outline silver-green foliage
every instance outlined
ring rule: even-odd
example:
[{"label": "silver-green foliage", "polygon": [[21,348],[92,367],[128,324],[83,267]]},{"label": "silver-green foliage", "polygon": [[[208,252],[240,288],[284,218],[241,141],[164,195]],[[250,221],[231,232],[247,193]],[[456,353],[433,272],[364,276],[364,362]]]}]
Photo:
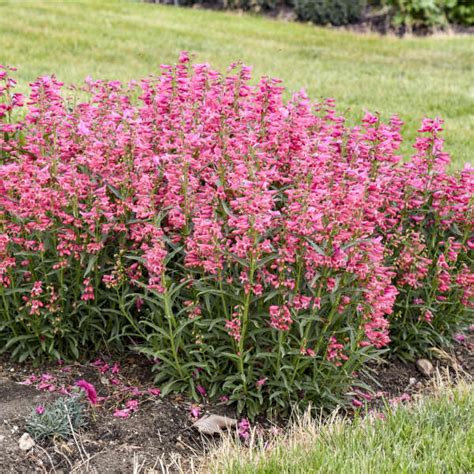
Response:
[{"label": "silver-green foliage", "polygon": [[60,438],[67,439],[73,436],[73,432],[87,424],[87,419],[85,410],[86,406],[83,394],[70,397],[62,397],[45,406],[43,411],[34,409],[27,421],[27,432],[36,440],[40,440],[50,438]]}]

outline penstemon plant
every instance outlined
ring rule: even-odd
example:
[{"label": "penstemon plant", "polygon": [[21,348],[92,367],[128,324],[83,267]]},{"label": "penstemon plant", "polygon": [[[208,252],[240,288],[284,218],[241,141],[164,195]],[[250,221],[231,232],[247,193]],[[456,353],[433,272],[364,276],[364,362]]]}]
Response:
[{"label": "penstemon plant", "polygon": [[403,162],[399,156],[401,121],[396,117],[383,124],[378,117],[367,113],[358,127],[347,128],[332,99],[314,104],[301,92],[285,103],[280,82],[263,77],[257,85],[250,85],[250,68],[233,64],[225,77],[206,65],[192,65],[184,52],[176,66],[162,66],[162,75],[125,86],[119,83],[88,80],[83,89],[84,103],[69,102],[56,78],[42,77],[32,84],[28,100],[13,92],[12,69],[0,68],[0,257],[0,347],[16,359],[82,358],[107,346],[118,351],[131,347],[154,360],[156,380],[163,392],[187,392],[197,399],[228,400],[251,417],[265,410],[278,412],[309,403],[330,408],[348,399],[368,361],[388,351],[406,359],[425,353],[433,345],[448,344],[452,333],[472,317],[472,209],[473,173],[469,167],[457,175],[446,174],[447,156],[442,150],[439,120],[424,120],[413,159]]}]

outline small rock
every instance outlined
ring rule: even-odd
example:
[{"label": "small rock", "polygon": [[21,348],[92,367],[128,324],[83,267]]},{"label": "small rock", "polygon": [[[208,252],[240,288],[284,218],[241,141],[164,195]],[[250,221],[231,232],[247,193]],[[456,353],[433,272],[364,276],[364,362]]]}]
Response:
[{"label": "small rock", "polygon": [[194,423],[193,426],[199,431],[204,434],[209,435],[213,435],[222,432],[223,429],[227,429],[233,427],[237,425],[237,420],[223,416],[215,415],[209,415],[203,417]]},{"label": "small rock", "polygon": [[28,433],[25,432],[21,437],[19,440],[19,448],[24,451],[27,451],[31,449],[35,444],[35,442]]},{"label": "small rock", "polygon": [[416,367],[421,374],[427,377],[430,376],[434,369],[432,364],[429,360],[425,359],[418,359],[416,362]]},{"label": "small rock", "polygon": [[5,435],[0,435],[0,442],[3,442],[5,439]]},{"label": "small rock", "polygon": [[409,380],[409,385],[413,385],[416,384],[417,381],[415,377],[411,377]]}]

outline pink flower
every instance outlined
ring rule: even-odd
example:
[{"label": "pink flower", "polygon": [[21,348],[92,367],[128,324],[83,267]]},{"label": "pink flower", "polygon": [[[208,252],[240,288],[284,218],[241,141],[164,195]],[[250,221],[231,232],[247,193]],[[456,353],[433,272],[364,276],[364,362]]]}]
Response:
[{"label": "pink flower", "polygon": [[400,403],[411,400],[411,396],[409,394],[405,393],[403,393],[403,394],[397,397],[395,397],[389,400],[389,403],[394,406],[398,406]]},{"label": "pink flower", "polygon": [[287,306],[283,306],[279,307],[280,306],[272,305],[269,309],[271,321],[270,323],[271,327],[281,331],[289,331],[292,321],[291,314]]},{"label": "pink flower", "polygon": [[245,441],[247,441],[250,437],[250,425],[249,421],[245,418],[243,418],[239,421],[238,426],[238,433],[241,439]]},{"label": "pink flower", "polygon": [[114,412],[113,416],[119,418],[128,418],[130,415],[130,410],[128,409],[118,409]]},{"label": "pink flower", "polygon": [[96,390],[94,386],[88,382],[82,379],[76,382],[76,386],[81,388],[85,392],[87,397],[89,401],[92,405],[96,405],[97,403],[97,394]]},{"label": "pink flower", "polygon": [[32,375],[28,377],[22,382],[19,383],[22,385],[31,385],[37,381],[37,377],[34,375]]},{"label": "pink flower", "polygon": [[137,400],[131,399],[126,402],[126,407],[131,411],[135,411],[139,408],[138,407],[139,404]]},{"label": "pink flower", "polygon": [[190,412],[191,410],[191,415],[193,418],[197,418],[199,417],[201,413],[201,409],[197,406],[192,406]]},{"label": "pink flower", "polygon": [[120,373],[120,364],[118,363],[114,363],[113,367],[112,365],[111,373],[115,375]]},{"label": "pink flower", "polygon": [[155,396],[159,396],[161,394],[161,390],[158,388],[150,388],[149,390],[148,388],[148,393],[151,395]]},{"label": "pink flower", "polygon": [[430,323],[432,321],[433,317],[433,315],[431,311],[429,310],[425,310],[423,316],[423,318],[426,322]]},{"label": "pink flower", "polygon": [[234,317],[233,319],[226,321],[225,326],[226,329],[229,335],[235,339],[235,341],[239,342],[241,337],[241,322],[239,318],[238,317]]},{"label": "pink flower", "polygon": [[36,413],[40,415],[42,415],[45,411],[45,407],[42,405],[38,405],[35,410]]}]

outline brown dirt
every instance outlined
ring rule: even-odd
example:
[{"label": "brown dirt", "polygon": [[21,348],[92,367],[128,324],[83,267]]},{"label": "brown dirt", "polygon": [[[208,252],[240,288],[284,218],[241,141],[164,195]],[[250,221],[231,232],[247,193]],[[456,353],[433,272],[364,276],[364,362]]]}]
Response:
[{"label": "brown dirt", "polygon": [[[152,376],[150,365],[141,359],[129,357],[121,361],[122,370],[118,376],[121,384],[118,388],[110,383],[110,371],[102,374],[98,368],[91,365],[76,364],[66,368],[59,366],[49,366],[35,369],[27,364],[17,364],[0,359],[0,473],[67,472],[120,473],[131,472],[184,472],[189,472],[209,445],[209,439],[205,439],[192,426],[193,420],[190,410],[193,403],[184,397],[170,396],[162,398],[148,395],[133,397],[127,387],[137,387],[144,393],[151,385]],[[99,407],[93,410],[92,418],[87,427],[77,434],[77,440],[42,442],[26,453],[19,449],[18,440],[25,431],[26,419],[36,406],[52,401],[58,394],[38,390],[34,387],[18,384],[32,374],[40,374],[46,372],[53,376],[56,387],[72,385],[79,379],[83,378],[94,384],[100,396],[109,396]],[[373,367],[380,386],[373,385],[374,389],[383,392],[386,399],[392,399],[405,394],[411,395],[428,390],[432,380],[421,375],[413,364],[391,361]],[[474,334],[461,344],[456,343],[454,347],[434,362],[435,367],[468,377],[474,377]],[[113,418],[112,413],[117,408],[122,408],[126,399],[132,398],[140,399],[139,409],[128,418]],[[234,416],[227,406],[208,406],[201,403],[202,413],[209,412]]]}]

